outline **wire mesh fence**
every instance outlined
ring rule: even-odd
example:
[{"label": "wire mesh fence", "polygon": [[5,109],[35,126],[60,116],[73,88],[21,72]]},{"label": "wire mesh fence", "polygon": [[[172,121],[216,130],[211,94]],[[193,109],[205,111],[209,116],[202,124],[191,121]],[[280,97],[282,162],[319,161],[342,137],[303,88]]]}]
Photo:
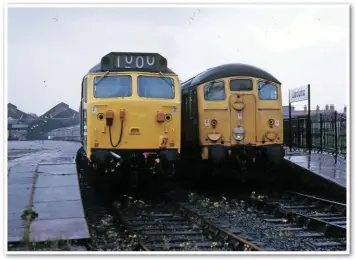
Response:
[{"label": "wire mesh fence", "polygon": [[[345,113],[339,113],[335,112],[325,113],[321,113],[311,116],[311,147],[313,151],[330,153],[336,155],[341,155],[346,157],[347,141],[346,137],[347,117]],[[288,119],[284,119],[284,144],[290,148],[303,149],[307,149],[307,140],[306,136],[307,122],[307,116],[299,116],[291,119],[291,125]],[[291,132],[290,129],[290,124],[291,126]]]}]

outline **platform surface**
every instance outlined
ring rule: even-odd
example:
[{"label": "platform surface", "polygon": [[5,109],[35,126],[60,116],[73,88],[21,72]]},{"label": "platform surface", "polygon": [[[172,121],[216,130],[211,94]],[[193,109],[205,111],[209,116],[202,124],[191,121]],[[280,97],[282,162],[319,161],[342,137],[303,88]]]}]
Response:
[{"label": "platform surface", "polygon": [[294,164],[307,170],[312,174],[316,174],[321,177],[339,185],[346,188],[346,160],[340,156],[336,157],[330,154],[314,153],[309,154],[300,152],[296,152],[292,153],[288,153],[284,158],[288,161]]},{"label": "platform surface", "polygon": [[[52,141],[10,141],[8,144],[8,242],[18,242],[23,240],[25,232],[30,232],[30,241],[37,242],[51,240],[56,240],[87,239],[90,237],[82,205],[79,186],[74,159],[80,144],[74,142]],[[32,210],[38,214],[37,218],[30,222],[23,220],[21,216],[25,210],[31,208],[32,204]]]}]

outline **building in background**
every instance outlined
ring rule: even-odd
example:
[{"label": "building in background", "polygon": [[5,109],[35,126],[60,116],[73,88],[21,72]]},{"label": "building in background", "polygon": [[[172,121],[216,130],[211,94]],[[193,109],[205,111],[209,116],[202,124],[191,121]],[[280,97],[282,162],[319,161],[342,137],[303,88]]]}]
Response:
[{"label": "building in background", "polygon": [[18,109],[14,104],[8,103],[8,140],[32,140],[47,139],[47,133],[52,130],[58,128],[74,126],[79,124],[79,112],[72,109],[65,103],[61,102],[39,117],[32,113],[26,113]]},{"label": "building in background", "polygon": [[[331,105],[326,105],[324,109],[319,109],[321,108],[317,105],[315,110],[311,110],[311,116],[313,116],[319,114],[330,114],[336,112],[335,107],[332,103]],[[291,114],[292,118],[302,116],[307,116],[308,114],[308,110],[306,105],[305,105],[303,110],[295,110],[295,106],[291,106]],[[283,106],[283,117],[284,119],[288,119],[289,117],[289,106]],[[342,111],[336,111],[340,114],[347,114],[347,107],[345,106]]]}]

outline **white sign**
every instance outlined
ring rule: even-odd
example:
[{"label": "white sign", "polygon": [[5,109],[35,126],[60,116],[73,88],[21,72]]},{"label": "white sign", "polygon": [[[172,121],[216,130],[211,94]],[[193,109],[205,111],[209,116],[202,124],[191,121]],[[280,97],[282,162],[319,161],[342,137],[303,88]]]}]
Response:
[{"label": "white sign", "polygon": [[308,100],[309,96],[308,90],[308,86],[303,86],[298,88],[292,89],[289,92],[289,98],[291,103],[306,100]]},{"label": "white sign", "polygon": [[172,111],[175,116],[177,113],[177,108],[175,107],[173,107]]},{"label": "white sign", "polygon": [[275,120],[275,126],[279,126],[279,120]]},{"label": "white sign", "polygon": [[210,120],[209,119],[205,119],[205,126],[209,126],[210,124]]},{"label": "white sign", "polygon": [[96,106],[93,106],[92,109],[92,114],[96,115],[97,114],[97,110]]},{"label": "white sign", "polygon": [[242,118],[242,112],[237,112],[237,116],[238,120],[242,120],[243,116]]}]

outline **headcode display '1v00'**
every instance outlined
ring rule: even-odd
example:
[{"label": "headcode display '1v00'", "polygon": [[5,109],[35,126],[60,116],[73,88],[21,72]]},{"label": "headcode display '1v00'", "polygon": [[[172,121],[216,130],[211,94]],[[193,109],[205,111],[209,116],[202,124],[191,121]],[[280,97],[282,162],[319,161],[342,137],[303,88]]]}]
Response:
[{"label": "headcode display '1v00'", "polygon": [[118,68],[146,68],[153,69],[155,66],[156,60],[154,56],[143,56],[125,55],[117,55],[115,61],[115,67]]},{"label": "headcode display '1v00'", "polygon": [[165,72],[167,68],[167,61],[164,57],[159,54],[151,53],[125,53],[119,52],[121,53],[113,52],[115,53],[110,53],[103,57],[101,61],[101,66],[102,70],[112,71],[129,70],[152,71],[161,72]]}]

